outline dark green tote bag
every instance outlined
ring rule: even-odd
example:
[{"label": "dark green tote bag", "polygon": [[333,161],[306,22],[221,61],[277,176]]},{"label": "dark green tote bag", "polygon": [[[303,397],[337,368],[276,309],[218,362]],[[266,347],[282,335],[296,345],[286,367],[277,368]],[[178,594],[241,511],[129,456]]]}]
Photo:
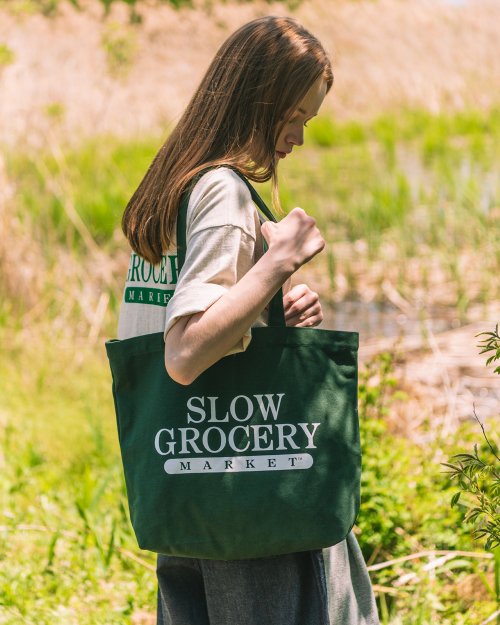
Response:
[{"label": "dark green tote bag", "polygon": [[[163,333],[158,333],[105,343],[111,367],[119,438],[132,523],[140,548],[171,555],[218,559],[246,559],[322,548],[341,542],[352,528],[359,510],[361,461],[357,407],[357,333],[285,326],[281,289],[269,305],[269,327],[252,328],[252,340],[245,352],[224,357],[188,386],[179,385],[165,373]],[[179,271],[185,256],[185,225],[189,191],[181,203],[177,231]],[[257,205],[268,218],[275,219],[250,183],[236,171],[248,186]]]}]

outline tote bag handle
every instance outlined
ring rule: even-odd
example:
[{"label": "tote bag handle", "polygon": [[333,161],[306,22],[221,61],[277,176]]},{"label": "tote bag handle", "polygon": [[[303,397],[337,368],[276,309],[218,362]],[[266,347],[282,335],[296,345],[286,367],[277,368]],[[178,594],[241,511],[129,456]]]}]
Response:
[{"label": "tote bag handle", "polygon": [[[190,182],[188,188],[183,194],[177,218],[177,240],[178,270],[179,274],[185,261],[186,247],[187,209],[191,190],[201,176],[214,167],[208,167],[197,174]],[[285,327],[286,325],[284,314],[282,289],[280,288],[269,303],[268,312],[268,327]],[[268,219],[274,222],[278,222],[275,217],[255,189],[243,175],[236,168],[230,167],[243,181],[249,189],[253,201],[264,215]],[[264,239],[264,251],[268,247]]]}]

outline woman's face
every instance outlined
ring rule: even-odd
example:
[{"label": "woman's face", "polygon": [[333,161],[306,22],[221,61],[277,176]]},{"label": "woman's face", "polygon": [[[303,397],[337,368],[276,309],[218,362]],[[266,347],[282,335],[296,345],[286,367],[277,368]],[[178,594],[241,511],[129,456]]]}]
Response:
[{"label": "woman's face", "polygon": [[317,115],[319,109],[325,97],[327,90],[327,85],[324,78],[320,77],[311,87],[299,104],[297,108],[288,119],[278,137],[276,144],[276,154],[277,158],[285,158],[292,150],[296,146],[301,146],[304,142],[304,127],[309,119]]}]

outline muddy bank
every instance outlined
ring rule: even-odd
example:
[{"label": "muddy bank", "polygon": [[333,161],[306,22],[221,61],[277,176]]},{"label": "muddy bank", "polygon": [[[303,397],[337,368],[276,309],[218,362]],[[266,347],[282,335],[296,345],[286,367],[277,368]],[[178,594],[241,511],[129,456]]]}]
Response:
[{"label": "muddy bank", "polygon": [[[388,417],[393,430],[424,443],[431,438],[450,435],[460,422],[474,420],[474,411],[494,437],[499,434],[500,396],[500,377],[493,372],[494,366],[485,367],[486,355],[480,355],[477,345],[480,339],[477,335],[482,332],[491,332],[500,318],[500,302],[493,302],[486,306],[472,306],[468,313],[469,323],[461,325],[454,309],[442,307],[424,311],[404,311],[393,304],[357,301],[347,301],[325,308],[325,319],[322,326],[327,329],[357,331],[360,336],[359,362],[364,365],[379,354],[388,350],[394,357],[394,372],[399,388],[405,390],[407,396],[404,400],[395,402]],[[478,442],[481,436],[478,424]]]}]

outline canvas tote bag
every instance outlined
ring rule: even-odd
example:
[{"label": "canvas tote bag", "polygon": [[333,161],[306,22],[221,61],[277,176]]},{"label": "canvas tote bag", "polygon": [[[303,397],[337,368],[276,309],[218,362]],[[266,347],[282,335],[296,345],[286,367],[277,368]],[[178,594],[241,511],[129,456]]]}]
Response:
[{"label": "canvas tote bag", "polygon": [[[281,289],[269,305],[269,327],[252,328],[252,339],[246,351],[224,357],[187,386],[174,382],[165,371],[163,333],[158,333],[105,343],[111,367],[119,439],[132,523],[140,548],[164,554],[213,559],[246,559],[322,548],[341,542],[352,528],[359,509],[361,460],[357,408],[357,333],[309,328],[285,327]],[[182,199],[177,226],[179,272],[185,257],[188,190]],[[249,188],[255,203],[269,219],[275,219],[250,183],[235,169]]]}]

